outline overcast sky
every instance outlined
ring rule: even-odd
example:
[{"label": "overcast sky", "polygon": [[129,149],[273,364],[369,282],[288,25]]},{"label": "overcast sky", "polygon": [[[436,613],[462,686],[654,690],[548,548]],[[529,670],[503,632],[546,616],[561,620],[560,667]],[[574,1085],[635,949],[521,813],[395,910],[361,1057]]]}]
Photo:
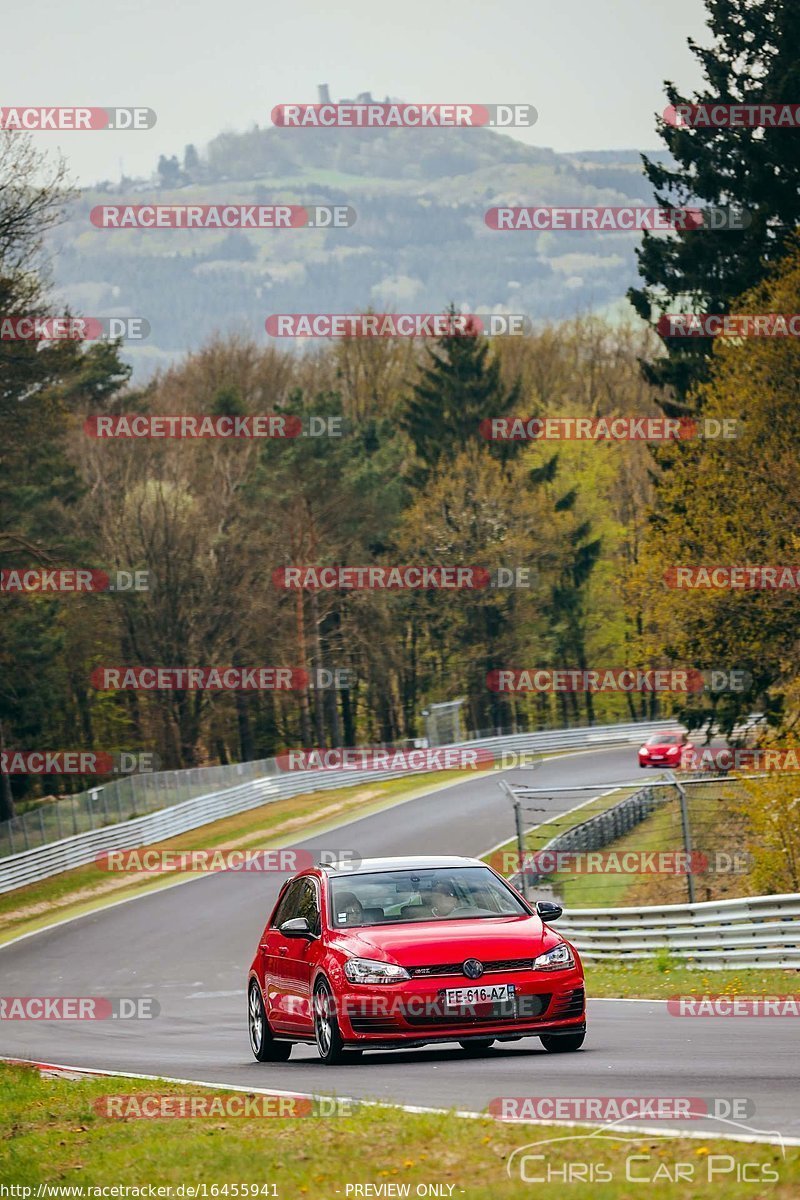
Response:
[{"label": "overcast sky", "polygon": [[688,92],[699,84],[699,72],[686,44],[687,35],[707,42],[703,0],[531,0],[401,0],[396,9],[375,0],[279,3],[272,0],[181,0],[171,9],[167,0],[37,0],[35,6],[5,4],[0,45],[0,105],[136,105],[156,109],[158,121],[153,131],[37,134],[39,145],[63,150],[79,183],[119,178],[121,164],[128,175],[149,175],[160,154],[180,154],[189,141],[201,146],[219,132],[269,124],[270,109],[277,103],[316,101],[318,83],[328,82],[334,100],[364,91],[420,102],[532,103],[540,112],[537,126],[515,133],[523,140],[560,150],[657,147],[652,114],[665,106],[662,83],[666,77]]}]

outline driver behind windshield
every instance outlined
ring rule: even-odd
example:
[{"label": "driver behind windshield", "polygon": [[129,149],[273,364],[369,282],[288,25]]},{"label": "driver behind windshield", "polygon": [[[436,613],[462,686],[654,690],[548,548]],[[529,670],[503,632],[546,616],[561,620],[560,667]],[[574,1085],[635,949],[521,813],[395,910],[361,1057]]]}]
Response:
[{"label": "driver behind windshield", "polygon": [[345,891],[339,894],[336,901],[336,925],[361,925],[363,921],[363,906],[353,892]]},{"label": "driver behind windshield", "polygon": [[432,914],[436,917],[447,917],[455,910],[458,905],[457,893],[452,882],[444,881],[438,881],[431,887],[431,894]]}]

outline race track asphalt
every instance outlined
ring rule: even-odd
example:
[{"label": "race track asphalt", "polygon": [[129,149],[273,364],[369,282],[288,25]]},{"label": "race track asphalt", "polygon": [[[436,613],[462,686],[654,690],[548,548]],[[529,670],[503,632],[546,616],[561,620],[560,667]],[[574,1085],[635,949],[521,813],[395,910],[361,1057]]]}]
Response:
[{"label": "race track asphalt", "polygon": [[[481,1059],[467,1059],[457,1045],[367,1054],[350,1065],[324,1067],[312,1046],[295,1046],[287,1063],[259,1064],[252,1059],[246,1033],[244,984],[260,933],[284,875],[227,871],[203,877],[89,915],[0,948],[0,994],[7,996],[155,996],[161,1013],[152,1021],[0,1021],[0,1055],[95,1069],[116,1070],[251,1087],[346,1096],[477,1112],[499,1096],[662,1096],[749,1099],[755,1108],[745,1127],[714,1120],[684,1122],[682,1127],[724,1134],[764,1133],[800,1137],[797,1077],[797,1025],[788,1018],[673,1018],[663,1002],[591,999],[591,967],[587,973],[589,1033],[581,1053],[549,1056],[535,1038],[496,1046]],[[341,825],[335,832],[297,844],[309,849],[352,848],[363,856],[419,854],[480,854],[513,835],[512,813],[495,774],[484,775]],[[633,745],[552,758],[533,771],[506,771],[503,778],[553,788],[593,785],[599,794],[618,781],[640,778]],[[585,801],[591,792],[556,795],[542,800],[542,820]]]}]

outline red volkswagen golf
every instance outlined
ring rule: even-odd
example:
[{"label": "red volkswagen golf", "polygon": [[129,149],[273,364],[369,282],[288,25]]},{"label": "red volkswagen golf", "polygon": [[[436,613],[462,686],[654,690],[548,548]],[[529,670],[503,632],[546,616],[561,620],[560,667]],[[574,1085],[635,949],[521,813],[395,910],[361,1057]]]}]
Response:
[{"label": "red volkswagen golf", "polygon": [[585,1037],[585,997],[582,965],[575,948],[547,925],[563,911],[556,905],[539,901],[534,910],[502,877],[480,861],[461,857],[363,860],[358,868],[316,867],[302,871],[284,885],[265,929],[251,967],[248,984],[248,1023],[252,1051],[259,1061],[287,1060],[294,1042],[315,1043],[324,1063],[341,1062],[364,1051],[456,1041],[469,1053],[481,1053],[495,1042],[537,1035],[548,1052],[578,1051]]}]

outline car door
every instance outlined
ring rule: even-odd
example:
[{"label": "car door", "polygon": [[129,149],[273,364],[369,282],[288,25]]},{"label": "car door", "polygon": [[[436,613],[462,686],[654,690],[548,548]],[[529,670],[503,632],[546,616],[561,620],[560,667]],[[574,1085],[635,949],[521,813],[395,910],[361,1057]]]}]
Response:
[{"label": "car door", "polygon": [[299,917],[306,917],[312,930],[319,931],[319,908],[315,880],[311,877],[301,877],[290,882],[279,902],[260,948],[264,958],[265,998],[268,1019],[274,1031],[289,1031],[309,1033],[313,1030],[310,990],[311,974],[316,955],[308,953],[317,944],[305,938],[288,938],[281,934],[280,927],[286,921]]},{"label": "car door", "polygon": [[264,935],[260,947],[263,962],[265,1007],[270,1025],[276,1030],[285,1025],[288,987],[288,973],[286,963],[289,953],[291,939],[284,938],[279,931],[281,924],[297,915],[303,879],[296,879],[289,882],[282,893],[269,926]]},{"label": "car door", "polygon": [[284,1008],[287,1029],[306,1034],[313,1033],[313,1019],[311,987],[313,972],[321,949],[320,930],[320,909],[317,879],[311,875],[296,881],[301,884],[296,901],[297,911],[292,915],[307,919],[310,930],[317,935],[315,939],[299,938],[284,939],[288,944],[288,952],[283,957],[286,1003]]}]

